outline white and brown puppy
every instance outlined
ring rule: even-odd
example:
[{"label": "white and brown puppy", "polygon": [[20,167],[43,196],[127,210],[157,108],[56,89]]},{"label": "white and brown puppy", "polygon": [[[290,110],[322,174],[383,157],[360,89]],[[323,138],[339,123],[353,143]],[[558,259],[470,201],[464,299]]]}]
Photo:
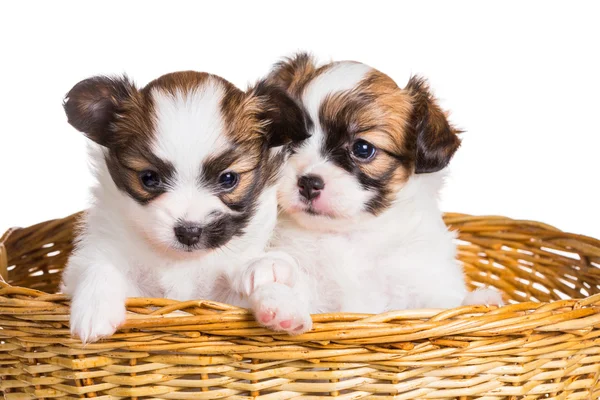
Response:
[{"label": "white and brown puppy", "polygon": [[253,263],[236,281],[237,290],[249,296],[258,321],[274,329],[298,334],[311,327],[310,313],[333,312],[361,312],[374,313],[407,308],[448,308],[468,303],[501,302],[499,294],[488,289],[468,295],[463,272],[455,260],[454,234],[445,227],[438,204],[438,193],[442,185],[442,172],[460,145],[458,133],[438,106],[425,81],[414,76],[403,89],[386,75],[366,65],[356,62],[335,62],[317,68],[311,56],[301,54],[277,65],[265,81],[283,88],[302,105],[307,115],[310,137],[297,148],[284,168],[278,192],[281,214],[271,246],[274,253]]},{"label": "white and brown puppy", "polygon": [[301,110],[284,91],[261,84],[245,93],[218,76],[196,72],[179,72],[162,76],[139,90],[126,78],[95,77],[77,83],[68,94],[64,106],[70,124],[92,140],[91,155],[98,184],[93,190],[93,205],[86,214],[76,248],[64,273],[62,290],[72,296],[71,331],[85,342],[91,342],[115,332],[126,316],[125,301],[127,297],[167,297],[180,300],[211,297],[216,277],[262,254],[275,223],[277,213],[275,179],[286,157],[289,144],[307,137]]}]

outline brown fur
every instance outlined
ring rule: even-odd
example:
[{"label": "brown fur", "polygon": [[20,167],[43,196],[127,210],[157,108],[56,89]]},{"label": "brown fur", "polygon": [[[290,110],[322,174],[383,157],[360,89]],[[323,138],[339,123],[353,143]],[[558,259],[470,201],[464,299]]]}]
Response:
[{"label": "brown fur", "polygon": [[416,159],[416,173],[427,173],[437,171],[447,166],[460,144],[460,139],[457,134],[462,133],[448,122],[447,113],[440,108],[431,92],[427,83],[423,78],[411,77],[405,89],[412,97],[413,110],[409,126],[411,135],[417,144]]},{"label": "brown fur", "polygon": [[187,95],[191,92],[202,89],[207,83],[207,81],[212,79],[217,81],[224,86],[233,86],[232,84],[217,76],[202,72],[190,71],[181,71],[163,75],[147,84],[142,90],[144,92],[148,94],[153,90],[160,90],[174,96],[178,94]]},{"label": "brown fur", "polygon": [[287,58],[275,65],[271,72],[265,80],[270,84],[276,85],[285,89],[294,97],[299,98],[302,91],[308,82],[317,75],[317,70],[316,63],[313,57],[306,53],[301,53],[293,57]]},{"label": "brown fur", "polygon": [[[384,174],[389,174],[390,169],[403,168],[409,171],[394,175],[406,179],[414,162],[412,144],[406,137],[406,125],[409,120],[411,111],[411,98],[403,91],[387,76],[374,70],[353,90],[341,93],[328,97],[321,103],[320,116],[321,122],[337,120],[335,126],[345,127],[346,132],[351,133],[347,143],[349,147],[357,139],[364,139],[377,147],[378,153],[370,163],[357,163],[358,167],[362,169],[375,179]],[[402,158],[402,163],[398,162],[398,158]]]},{"label": "brown fur", "polygon": [[232,86],[226,88],[224,97],[221,101],[221,108],[224,118],[226,126],[226,132],[231,141],[235,143],[248,142],[261,142],[265,137],[265,121],[260,119],[260,114],[265,106],[264,101],[260,97],[245,93],[234,87]]}]

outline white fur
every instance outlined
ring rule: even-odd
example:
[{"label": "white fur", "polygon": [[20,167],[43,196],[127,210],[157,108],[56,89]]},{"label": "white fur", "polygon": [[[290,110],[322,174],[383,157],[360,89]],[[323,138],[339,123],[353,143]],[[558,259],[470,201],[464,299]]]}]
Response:
[{"label": "white fur", "polygon": [[192,178],[196,176],[198,167],[205,157],[215,150],[226,145],[227,141],[223,135],[223,123],[220,111],[220,102],[224,93],[223,87],[214,80],[210,79],[203,87],[185,94],[178,90],[175,96],[156,89],[152,91],[157,119],[157,139],[153,144],[153,153],[162,159],[171,161],[180,175],[185,175]]},{"label": "white fur", "polygon": [[[380,313],[392,310],[419,308],[448,308],[460,306],[467,295],[463,272],[455,258],[454,233],[448,231],[443,222],[437,204],[436,193],[443,179],[440,173],[413,176],[399,194],[395,204],[378,217],[347,219],[343,222],[318,216],[306,216],[299,220],[288,214],[280,216],[271,247],[279,256],[267,256],[261,263],[276,271],[271,276],[286,275],[294,278],[283,282],[261,272],[262,279],[257,279],[256,262],[245,272],[238,287],[240,291],[250,286],[251,305],[259,322],[270,328],[294,334],[300,333],[310,328],[304,321],[309,313],[349,312]],[[289,330],[279,324],[283,320],[294,321]],[[267,324],[260,320],[265,313],[271,313],[271,318]],[[281,252],[290,256],[293,260],[281,260]],[[287,284],[287,292],[281,288],[282,284]],[[312,225],[307,222],[312,217]]]},{"label": "white fur", "polygon": [[[436,193],[443,177],[438,174],[413,176],[398,195],[395,204],[378,217],[371,217],[361,212],[359,217],[336,222],[323,217],[302,215],[300,224],[291,215],[281,216],[272,247],[285,251],[294,257],[312,283],[305,285],[313,289],[311,312],[332,312],[345,311],[378,313],[394,309],[417,308],[446,308],[460,305],[466,293],[463,273],[455,259],[454,234],[447,231],[437,205]],[[310,229],[308,218],[317,229]]]},{"label": "white fur", "polygon": [[[368,215],[363,212],[365,204],[374,195],[360,186],[353,175],[335,165],[325,157],[321,156],[316,152],[314,143],[318,141],[318,137],[312,136],[306,140],[306,144],[298,149],[296,154],[291,158],[283,169],[279,184],[278,198],[279,204],[283,211],[289,214],[293,214],[297,223],[310,229],[324,229],[329,230],[338,225],[345,229],[349,220],[357,222]],[[313,201],[313,208],[325,216],[317,218],[300,211],[306,210],[307,205],[301,200],[297,187],[298,177],[308,174],[315,174],[324,178],[326,182],[326,187],[318,198]],[[320,221],[315,225],[315,219]]]},{"label": "white fur", "polygon": [[478,288],[472,292],[468,293],[463,301],[462,305],[503,305],[504,303],[502,296],[497,290],[489,288]]},{"label": "white fur", "polygon": [[364,64],[355,62],[341,62],[335,64],[313,80],[303,93],[302,101],[314,122],[317,121],[318,111],[323,99],[329,95],[339,92],[353,89],[359,83],[364,79],[366,74],[373,70],[372,68]]},{"label": "white fur", "polygon": [[[258,209],[242,235],[234,238],[221,248],[214,250],[202,250],[188,253],[177,250],[173,229],[179,218],[206,224],[215,212],[232,212],[215,196],[197,184],[202,160],[226,143],[217,106],[222,96],[220,88],[210,85],[205,90],[186,97],[153,93],[157,112],[157,137],[153,147],[155,153],[175,166],[176,176],[170,190],[143,207],[115,186],[104,160],[105,149],[93,144],[90,154],[98,184],[92,191],[93,205],[85,216],[79,241],[64,273],[62,290],[72,296],[71,331],[84,342],[91,342],[112,334],[126,319],[125,301],[127,297],[166,297],[179,300],[213,297],[219,278],[262,254],[276,221],[276,187],[268,187],[260,196]],[[231,303],[246,304],[241,298],[225,293]]]}]

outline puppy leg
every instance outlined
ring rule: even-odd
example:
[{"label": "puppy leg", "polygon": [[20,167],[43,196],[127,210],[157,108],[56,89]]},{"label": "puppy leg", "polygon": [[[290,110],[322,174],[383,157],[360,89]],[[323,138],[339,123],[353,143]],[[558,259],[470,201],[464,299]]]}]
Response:
[{"label": "puppy leg", "polygon": [[125,322],[126,314],[125,301],[128,294],[128,287],[126,278],[122,271],[115,266],[114,260],[110,261],[99,252],[95,251],[90,252],[83,248],[71,258],[65,272],[63,280],[63,290],[72,297],[71,304],[70,329],[73,336],[79,337],[82,342],[87,343],[93,342],[113,334],[119,326]]},{"label": "puppy leg", "polygon": [[284,252],[269,252],[262,257],[250,262],[233,280],[234,289],[248,298],[250,307],[259,323],[273,330],[286,332],[290,334],[299,334],[312,329],[312,321],[309,311],[309,291],[307,285],[307,280],[294,259]]}]

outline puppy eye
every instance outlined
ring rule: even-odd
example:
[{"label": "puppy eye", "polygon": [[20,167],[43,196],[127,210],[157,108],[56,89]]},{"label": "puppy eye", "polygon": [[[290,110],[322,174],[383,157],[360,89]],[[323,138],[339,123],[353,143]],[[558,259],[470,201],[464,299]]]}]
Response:
[{"label": "puppy eye", "polygon": [[140,173],[140,180],[145,189],[151,190],[155,190],[159,188],[161,184],[161,179],[158,173],[154,171],[150,170],[146,170]]},{"label": "puppy eye", "polygon": [[355,141],[352,147],[351,151],[353,156],[362,161],[366,161],[371,160],[374,156],[376,152],[376,148],[370,143],[364,140],[360,139]]},{"label": "puppy eye", "polygon": [[234,188],[237,184],[239,180],[239,176],[237,173],[233,172],[225,172],[219,176],[219,185],[224,189],[230,189]]}]

